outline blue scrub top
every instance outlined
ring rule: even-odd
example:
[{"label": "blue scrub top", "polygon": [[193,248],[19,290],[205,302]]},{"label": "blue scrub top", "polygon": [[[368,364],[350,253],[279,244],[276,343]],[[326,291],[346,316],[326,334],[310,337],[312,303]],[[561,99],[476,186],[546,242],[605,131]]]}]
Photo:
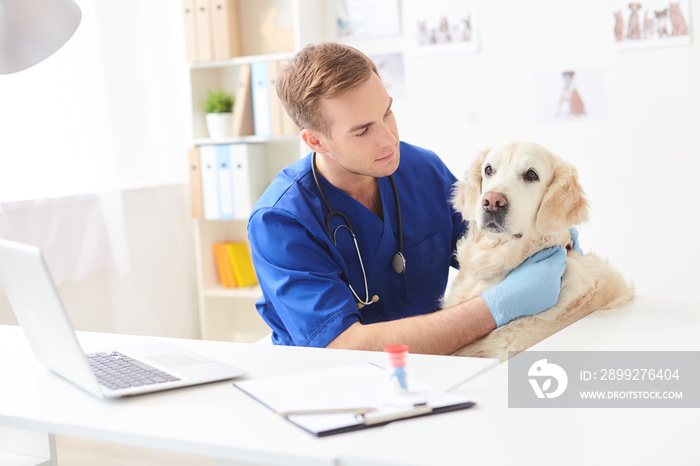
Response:
[{"label": "blue scrub top", "polygon": [[[429,313],[437,310],[447,282],[450,265],[457,266],[454,254],[456,243],[468,226],[450,204],[451,191],[456,179],[434,152],[400,142],[400,165],[393,175],[398,190],[402,217],[406,271],[401,276],[393,271],[392,259],[398,248],[398,233],[396,205],[389,177],[379,179],[384,221],[347,194],[333,186],[319,174],[320,182],[332,208],[348,216],[354,228],[367,277],[369,296],[378,295],[379,301],[360,310],[347,284],[352,285],[360,298],[365,299],[364,279],[352,238],[345,227],[337,231],[337,248],[324,224],[328,210],[321,199],[311,171],[311,154],[281,171],[255,205],[248,224],[248,233],[254,264],[263,295],[256,305],[258,311],[273,331],[272,337],[274,344],[324,347],[355,322],[367,324]],[[341,222],[336,215],[332,223],[332,232]]]}]

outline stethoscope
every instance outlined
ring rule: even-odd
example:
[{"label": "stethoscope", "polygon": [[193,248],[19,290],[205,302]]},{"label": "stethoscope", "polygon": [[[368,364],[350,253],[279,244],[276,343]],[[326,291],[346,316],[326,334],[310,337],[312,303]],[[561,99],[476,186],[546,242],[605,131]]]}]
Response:
[{"label": "stethoscope", "polygon": [[[316,151],[312,155],[311,165],[313,177],[323,202],[328,209],[328,213],[325,219],[325,223],[329,234],[333,240],[334,245],[337,247],[336,235],[340,228],[346,228],[352,236],[362,272],[363,276],[365,291],[365,298],[363,301],[355,291],[348,281],[348,285],[351,291],[358,302],[357,306],[359,310],[366,306],[378,301],[379,297],[374,294],[370,300],[366,272],[363,263],[356,237],[354,228],[349,219],[343,212],[337,211],[332,208],[321,186],[316,169]],[[399,246],[398,251],[393,255],[392,264],[394,271],[398,274],[404,274],[406,267],[406,263],[403,251],[403,242],[402,225],[399,194],[393,176],[389,174],[389,179],[391,183],[394,196],[397,215]],[[332,232],[330,222],[334,216],[340,217],[345,223],[338,226]]]}]

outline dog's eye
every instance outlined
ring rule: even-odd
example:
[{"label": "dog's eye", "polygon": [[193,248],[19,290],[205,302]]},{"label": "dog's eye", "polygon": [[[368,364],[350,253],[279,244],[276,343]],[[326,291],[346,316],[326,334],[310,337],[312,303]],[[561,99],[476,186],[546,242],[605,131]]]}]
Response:
[{"label": "dog's eye", "polygon": [[530,169],[523,175],[523,179],[527,182],[534,182],[539,180],[539,178],[537,174],[534,170]]},{"label": "dog's eye", "polygon": [[491,166],[490,165],[486,165],[486,166],[484,169],[484,173],[486,176],[490,176],[493,174],[493,170]]}]

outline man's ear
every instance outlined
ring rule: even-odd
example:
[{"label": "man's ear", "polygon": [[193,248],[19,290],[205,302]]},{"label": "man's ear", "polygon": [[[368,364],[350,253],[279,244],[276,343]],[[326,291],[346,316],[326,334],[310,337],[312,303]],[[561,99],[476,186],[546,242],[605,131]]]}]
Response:
[{"label": "man's ear", "polygon": [[589,206],[582,188],[578,180],[577,170],[567,162],[561,161],[556,166],[553,179],[545,194],[537,215],[536,227],[543,234],[555,233],[588,220],[589,216]]},{"label": "man's ear", "polygon": [[465,172],[463,180],[456,183],[453,188],[451,201],[454,209],[462,213],[463,220],[475,220],[475,213],[479,204],[481,193],[482,172],[481,167],[490,149],[480,153],[467,171]]},{"label": "man's ear", "polygon": [[301,131],[301,138],[307,145],[311,150],[320,154],[324,154],[328,152],[328,150],[325,145],[323,137],[318,133],[313,130],[306,128]]}]

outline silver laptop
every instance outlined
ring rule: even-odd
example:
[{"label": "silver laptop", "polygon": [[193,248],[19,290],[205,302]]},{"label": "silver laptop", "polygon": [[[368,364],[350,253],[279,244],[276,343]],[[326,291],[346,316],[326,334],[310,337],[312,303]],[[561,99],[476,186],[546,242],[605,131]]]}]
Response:
[{"label": "silver laptop", "polygon": [[[234,378],[247,374],[244,370],[196,354],[167,343],[161,343],[99,352],[86,355],[80,346],[40,251],[37,247],[0,239],[0,285],[5,291],[15,314],[37,359],[51,370],[96,396],[106,398],[115,398]],[[127,372],[125,377],[119,372]]]}]

